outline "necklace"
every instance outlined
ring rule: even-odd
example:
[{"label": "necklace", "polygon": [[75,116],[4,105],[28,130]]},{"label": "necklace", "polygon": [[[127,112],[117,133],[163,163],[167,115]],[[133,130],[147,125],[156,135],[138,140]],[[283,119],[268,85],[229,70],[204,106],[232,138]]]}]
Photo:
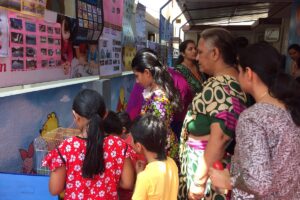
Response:
[{"label": "necklace", "polygon": [[265,92],[258,98],[256,102],[260,102],[268,93],[268,91]]}]

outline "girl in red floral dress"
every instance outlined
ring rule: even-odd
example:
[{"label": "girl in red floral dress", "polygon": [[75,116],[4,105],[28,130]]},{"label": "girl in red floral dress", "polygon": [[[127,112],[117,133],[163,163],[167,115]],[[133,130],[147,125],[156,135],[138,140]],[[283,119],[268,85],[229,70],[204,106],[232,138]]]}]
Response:
[{"label": "girl in red floral dress", "polygon": [[103,123],[102,118],[106,112],[104,101],[100,94],[92,90],[86,89],[80,92],[75,98],[73,104],[73,109],[74,119],[78,127],[82,132],[81,136],[72,137],[62,142],[59,147],[49,153],[45,158],[43,162],[43,166],[48,166],[51,171],[49,185],[50,194],[57,195],[65,189],[65,199],[80,199],[93,200],[97,199],[102,200],[118,200],[117,189],[120,187],[126,189],[133,189],[134,183],[134,170],[130,160],[127,148],[128,146],[120,137],[112,135],[105,137],[103,129]]}]

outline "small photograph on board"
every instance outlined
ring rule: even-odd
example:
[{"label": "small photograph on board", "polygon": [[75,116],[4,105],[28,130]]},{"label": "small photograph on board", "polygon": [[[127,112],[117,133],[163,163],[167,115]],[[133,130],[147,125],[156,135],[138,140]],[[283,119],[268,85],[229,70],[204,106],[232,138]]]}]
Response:
[{"label": "small photograph on board", "polygon": [[88,12],[92,12],[92,6],[89,4],[87,4],[87,10]]},{"label": "small photograph on board", "polygon": [[54,44],[54,39],[50,37],[48,37],[48,44]]},{"label": "small photograph on board", "polygon": [[88,28],[90,29],[93,29],[94,27],[94,23],[91,21],[90,20],[88,26],[89,24]]},{"label": "small photograph on board", "polygon": [[12,70],[23,70],[24,68],[24,64],[23,60],[18,60],[20,59],[16,60],[12,60]]},{"label": "small photograph on board", "polygon": [[92,11],[95,15],[97,12],[97,7],[93,5],[92,7]]},{"label": "small photograph on board", "polygon": [[97,22],[97,14],[93,14],[93,21],[96,22]]},{"label": "small photograph on board", "polygon": [[43,67],[47,67],[48,65],[48,60],[42,60],[41,63],[42,68]]},{"label": "small photograph on board", "polygon": [[93,21],[93,17],[92,13],[88,12],[88,19],[89,21]]},{"label": "small photograph on board", "polygon": [[83,12],[82,16],[83,14],[83,19],[87,20],[88,19],[88,15],[86,11],[83,11]]},{"label": "small photograph on board", "polygon": [[32,45],[36,45],[36,36],[34,35],[26,35],[26,44]]},{"label": "small photograph on board", "polygon": [[12,29],[21,30],[23,29],[22,22],[22,20],[21,19],[11,18],[10,19],[10,26]]},{"label": "small photograph on board", "polygon": [[23,44],[23,34],[19,33],[11,32],[11,41],[12,43]]},{"label": "small photograph on board", "polygon": [[56,55],[61,55],[61,50],[60,49],[56,49],[56,51],[55,49]]},{"label": "small photograph on board", "polygon": [[53,29],[55,30],[55,34],[60,35],[61,33],[61,29],[56,27]]},{"label": "small photograph on board", "polygon": [[48,25],[47,30],[48,34],[53,34],[53,27],[49,26]]},{"label": "small photograph on board", "polygon": [[26,69],[36,69],[37,67],[37,61],[34,59],[26,59]]},{"label": "small photograph on board", "polygon": [[26,47],[26,56],[29,57],[35,57],[36,53],[36,50],[34,48],[30,47]]},{"label": "small photograph on board", "polygon": [[60,45],[60,39],[54,39],[54,44],[56,45]]},{"label": "small photograph on board", "polygon": [[40,36],[40,43],[46,43],[47,41],[47,40],[46,36]]},{"label": "small photograph on board", "polygon": [[85,11],[87,11],[87,4],[83,2],[82,3],[82,9]]},{"label": "small photograph on board", "polygon": [[24,55],[24,48],[22,47],[12,47],[12,57],[23,57]]},{"label": "small photograph on board", "polygon": [[22,5],[22,11],[33,13],[36,13],[36,4],[32,2],[25,1],[21,1],[23,2]]},{"label": "small photograph on board", "polygon": [[81,19],[79,19],[79,25],[80,27],[84,27],[83,20]]},{"label": "small photograph on board", "polygon": [[46,32],[46,25],[40,24],[39,25],[39,32]]},{"label": "small photograph on board", "polygon": [[101,9],[99,8],[97,8],[97,11],[98,15],[101,15],[102,13]]},{"label": "small photograph on board", "polygon": [[89,24],[87,20],[84,20],[84,28],[88,28],[89,26]]},{"label": "small photograph on board", "polygon": [[41,48],[41,54],[45,56],[47,56],[47,49],[45,48]]},{"label": "small photograph on board", "polygon": [[52,49],[48,49],[48,56],[53,56],[54,52],[54,50]]},{"label": "small photograph on board", "polygon": [[49,67],[55,67],[56,63],[54,59],[52,57],[49,61]]},{"label": "small photograph on board", "polygon": [[25,27],[26,31],[32,32],[36,32],[36,24],[29,22],[25,22]]},{"label": "small photograph on board", "polygon": [[82,2],[79,0],[77,1],[78,5],[78,8],[82,9]]}]

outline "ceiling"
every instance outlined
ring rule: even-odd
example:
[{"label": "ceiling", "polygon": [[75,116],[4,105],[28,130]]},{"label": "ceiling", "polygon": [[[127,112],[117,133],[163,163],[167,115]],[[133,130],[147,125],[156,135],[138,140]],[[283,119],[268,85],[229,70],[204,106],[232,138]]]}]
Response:
[{"label": "ceiling", "polygon": [[279,12],[291,4],[292,0],[283,0],[279,1],[273,0],[274,1],[259,0],[255,1],[251,0],[246,1],[230,0],[210,0],[212,1],[204,0],[177,0],[178,3],[186,18],[187,19],[191,30],[194,27],[206,25],[227,25],[232,26],[236,25],[241,26],[250,26],[259,18],[271,18]]}]

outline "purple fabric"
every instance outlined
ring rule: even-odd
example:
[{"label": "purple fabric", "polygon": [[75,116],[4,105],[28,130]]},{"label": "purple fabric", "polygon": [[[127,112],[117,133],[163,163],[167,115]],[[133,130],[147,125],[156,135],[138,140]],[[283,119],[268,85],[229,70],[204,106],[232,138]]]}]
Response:
[{"label": "purple fabric", "polygon": [[199,150],[205,150],[205,149],[207,145],[208,141],[204,141],[198,140],[199,141],[193,140],[187,140],[186,143],[188,146],[194,149]]},{"label": "purple fabric", "polygon": [[130,95],[127,106],[127,108],[126,110],[129,115],[131,119],[132,120],[133,120],[138,116],[140,115],[141,110],[143,102],[143,97],[142,93],[144,89],[142,86],[136,83],[135,83],[131,92]]},{"label": "purple fabric", "polygon": [[[188,105],[190,104],[193,98],[191,89],[190,89],[188,84],[184,77],[178,72],[171,68],[168,68],[168,71],[172,77],[174,82],[175,87],[180,91],[181,98],[183,109],[180,113],[176,113],[174,116],[174,121],[182,121],[184,120]],[[127,112],[129,113],[130,117],[132,120],[139,116],[140,114],[143,102],[143,97],[142,93],[143,91],[143,87],[136,83],[135,84],[131,92],[129,100],[127,106]]]}]

